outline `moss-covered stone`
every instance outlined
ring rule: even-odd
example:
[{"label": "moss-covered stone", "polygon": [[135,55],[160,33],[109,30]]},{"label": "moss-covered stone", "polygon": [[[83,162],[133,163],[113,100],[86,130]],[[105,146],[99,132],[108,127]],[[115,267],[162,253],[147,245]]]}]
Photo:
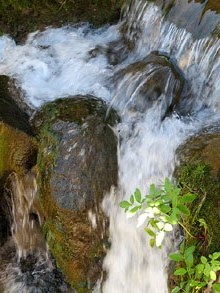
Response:
[{"label": "moss-covered stone", "polygon": [[113,125],[117,116],[110,110],[110,115],[106,119],[107,108],[103,102],[93,97],[76,96],[68,99],[62,99],[45,105],[35,117],[33,121],[38,132],[40,143],[38,159],[40,198],[41,206],[45,219],[44,229],[50,249],[57,262],[70,284],[80,292],[89,292],[100,276],[102,269],[102,260],[105,254],[105,244],[107,240],[107,230],[108,222],[101,211],[101,204],[104,193],[108,191],[112,185],[117,185],[117,141],[109,125]]},{"label": "moss-covered stone", "polygon": [[18,40],[22,40],[28,33],[39,29],[43,29],[47,26],[58,26],[85,21],[91,22],[95,25],[100,25],[113,22],[118,20],[121,6],[123,2],[123,0],[69,0],[50,0],[46,1],[42,0],[2,0],[0,3],[0,32],[10,34]]},{"label": "moss-covered stone", "polygon": [[36,159],[37,145],[36,141],[31,137],[21,131],[14,129],[8,125],[0,121],[0,178],[7,174],[11,172],[15,172],[19,174],[23,174],[29,170],[34,163]]},{"label": "moss-covered stone", "polygon": [[[198,136],[190,140],[178,150],[181,164],[176,173],[178,180],[183,188],[183,193],[189,192],[193,192],[199,196],[197,198],[190,208],[191,210],[191,216],[185,220],[185,223],[195,238],[193,239],[188,238],[188,240],[197,243],[198,251],[201,254],[213,253],[215,251],[220,251],[220,241],[219,243],[220,235],[219,227],[220,215],[220,183],[219,179],[220,169],[220,138],[219,133],[209,134],[206,133]],[[208,230],[204,229],[204,227],[200,227],[198,219],[204,219],[208,226]]]}]

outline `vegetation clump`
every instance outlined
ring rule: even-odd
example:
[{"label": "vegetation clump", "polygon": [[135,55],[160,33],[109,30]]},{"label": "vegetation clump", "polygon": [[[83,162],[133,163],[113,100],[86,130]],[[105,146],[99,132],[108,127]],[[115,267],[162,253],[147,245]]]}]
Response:
[{"label": "vegetation clump", "polygon": [[[207,170],[204,166],[200,165],[196,171],[193,176],[196,181],[194,188],[188,186],[189,182],[182,181],[180,186],[174,186],[168,178],[165,179],[165,183],[159,188],[152,184],[148,194],[142,197],[140,190],[138,188],[131,197],[129,201],[124,201],[120,202],[120,207],[124,208],[129,214],[134,215],[138,213],[138,226],[145,224],[145,230],[150,237],[150,245],[161,248],[166,233],[173,230],[175,225],[179,224],[183,229],[185,236],[185,240],[180,246],[180,251],[169,255],[170,259],[176,262],[176,266],[174,273],[175,284],[172,293],[181,292],[201,292],[201,289],[206,289],[206,292],[210,292],[211,288],[220,293],[220,284],[218,278],[220,270],[220,251],[213,251],[210,236],[208,231],[209,227],[205,219],[199,217],[203,208],[204,200],[199,195],[194,193],[196,185],[200,187],[203,193],[206,186],[202,184],[198,185],[197,179],[202,180]],[[200,239],[205,241],[201,247]],[[181,178],[183,181],[185,168]],[[196,233],[200,231],[200,238]],[[205,250],[203,246],[205,243]],[[195,205],[197,208],[195,211]]]}]

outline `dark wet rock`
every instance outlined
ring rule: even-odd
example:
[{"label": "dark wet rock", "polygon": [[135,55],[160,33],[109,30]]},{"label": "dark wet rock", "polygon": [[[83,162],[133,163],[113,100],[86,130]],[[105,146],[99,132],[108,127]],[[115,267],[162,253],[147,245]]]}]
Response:
[{"label": "dark wet rock", "polygon": [[89,58],[94,58],[100,55],[104,55],[108,61],[109,64],[112,65],[116,65],[121,63],[127,58],[129,53],[131,49],[131,44],[123,37],[118,40],[114,41],[113,41],[109,43],[105,46],[101,46],[99,45],[95,47],[97,48],[92,49],[89,53]]},{"label": "dark wet rock", "polygon": [[0,75],[0,120],[16,129],[21,130],[29,134],[32,134],[32,130],[29,121],[29,116],[32,112],[31,108],[25,103],[23,95],[21,89],[17,88],[14,80],[4,75]]},{"label": "dark wet rock", "polygon": [[[207,132],[199,134],[195,137],[190,139],[178,149],[177,153],[180,160],[180,165],[175,172],[175,176],[183,187],[183,192],[193,192],[198,195],[196,200],[190,208],[192,213],[185,223],[197,240],[198,249],[202,255],[206,255],[215,251],[220,251],[220,245],[219,241],[220,235],[219,228],[220,214],[219,209],[220,211],[220,132],[211,133]],[[206,221],[208,229],[206,231],[200,226],[198,220],[201,218]]]},{"label": "dark wet rock", "polygon": [[10,228],[8,219],[8,215],[6,214],[5,216],[5,211],[3,210],[1,206],[0,207],[0,247],[7,241],[8,237],[10,234]]},{"label": "dark wet rock", "polygon": [[110,190],[111,186],[117,184],[117,140],[111,128],[116,122],[117,115],[111,110],[107,117],[107,106],[101,101],[93,97],[76,96],[68,99],[61,99],[46,105],[35,116],[33,122],[39,133],[40,147],[38,161],[40,192],[40,200],[45,219],[44,230],[51,250],[58,264],[73,287],[82,292],[87,292],[101,276],[102,266],[102,260],[105,254],[104,244],[108,242],[107,231],[108,222],[101,209],[101,205],[104,194]]},{"label": "dark wet rock", "polygon": [[71,289],[67,283],[66,283],[62,274],[56,267],[54,261],[50,255],[29,255],[25,258],[17,259],[16,254],[16,250],[14,244],[13,239],[9,239],[5,245],[0,248],[0,256],[1,260],[0,267],[0,288],[1,292],[8,292],[15,293],[19,292],[42,293],[55,292],[59,293],[63,292],[70,293],[77,293]]},{"label": "dark wet rock", "polygon": [[[178,111],[179,104],[185,92],[185,88],[186,86],[183,74],[172,59],[165,55],[157,52],[153,52],[143,60],[133,63],[116,73],[114,80],[116,84],[115,102],[117,107],[130,113],[145,113],[146,111],[157,103],[162,103],[161,110],[161,118],[163,119],[165,116],[174,111]],[[119,97],[119,91],[117,90],[120,86],[120,95],[122,91],[124,96]]]}]

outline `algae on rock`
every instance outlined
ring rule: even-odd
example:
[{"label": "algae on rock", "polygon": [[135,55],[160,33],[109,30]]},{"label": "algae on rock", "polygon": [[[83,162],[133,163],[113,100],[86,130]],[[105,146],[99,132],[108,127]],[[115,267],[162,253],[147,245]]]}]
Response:
[{"label": "algae on rock", "polygon": [[[192,240],[197,243],[198,251],[202,254],[212,253],[216,251],[220,251],[220,244],[219,240],[220,236],[219,226],[220,218],[220,184],[219,180],[220,168],[220,138],[219,133],[204,133],[191,139],[179,148],[178,152],[180,159],[180,165],[177,169],[176,176],[183,189],[183,193],[189,192],[193,192],[199,196],[197,198],[191,207],[191,217],[187,219],[185,224],[188,226],[191,232],[196,237]],[[209,229],[205,229],[199,224],[199,219],[204,219]]]},{"label": "algae on rock", "polygon": [[90,96],[75,96],[75,97],[57,100],[42,107],[33,120],[35,126],[37,130],[40,143],[38,158],[40,201],[45,220],[44,229],[50,249],[57,262],[70,284],[79,292],[88,292],[102,275],[102,260],[105,254],[105,246],[108,241],[108,220],[102,212],[101,205],[104,194],[110,190],[111,186],[117,184],[117,140],[111,128],[116,121],[117,116],[112,110],[106,119],[107,107],[102,101]]}]

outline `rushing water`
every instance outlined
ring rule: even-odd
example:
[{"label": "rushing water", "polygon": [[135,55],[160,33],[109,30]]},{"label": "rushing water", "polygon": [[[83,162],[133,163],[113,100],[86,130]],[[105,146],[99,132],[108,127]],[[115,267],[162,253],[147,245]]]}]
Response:
[{"label": "rushing water", "polygon": [[[102,286],[103,293],[148,293],[167,293],[167,253],[174,248],[173,235],[167,238],[163,249],[151,249],[148,244],[148,238],[143,231],[143,227],[137,228],[137,218],[128,219],[122,210],[118,206],[121,199],[129,197],[138,186],[143,193],[147,192],[150,183],[161,184],[166,176],[171,178],[176,164],[175,152],[178,146],[195,133],[219,120],[220,108],[220,57],[220,41],[216,38],[207,36],[196,40],[193,35],[185,29],[181,28],[167,20],[158,7],[146,1],[135,0],[124,12],[124,19],[117,25],[94,30],[86,24],[58,29],[49,29],[42,33],[38,32],[29,35],[27,42],[23,45],[16,45],[14,41],[6,36],[0,37],[0,73],[13,76],[25,94],[28,104],[35,108],[50,100],[75,94],[92,94],[101,98],[117,109],[121,117],[121,122],[116,129],[120,142],[118,151],[119,167],[119,186],[104,198],[103,208],[110,218],[110,229],[111,247],[104,261],[104,268],[108,273],[107,278]],[[119,75],[119,72],[130,64],[143,59],[152,51],[164,52],[174,60],[183,73],[188,83],[187,93],[180,106],[185,109],[184,117],[174,112],[161,121],[164,111],[164,102],[157,102],[143,113],[129,111],[129,102],[134,103],[137,92],[136,80],[143,73]],[[169,92],[164,92],[161,101],[168,99]],[[115,49],[108,50],[113,44]],[[120,37],[123,30],[123,38]],[[167,83],[172,82],[168,78]]]}]

